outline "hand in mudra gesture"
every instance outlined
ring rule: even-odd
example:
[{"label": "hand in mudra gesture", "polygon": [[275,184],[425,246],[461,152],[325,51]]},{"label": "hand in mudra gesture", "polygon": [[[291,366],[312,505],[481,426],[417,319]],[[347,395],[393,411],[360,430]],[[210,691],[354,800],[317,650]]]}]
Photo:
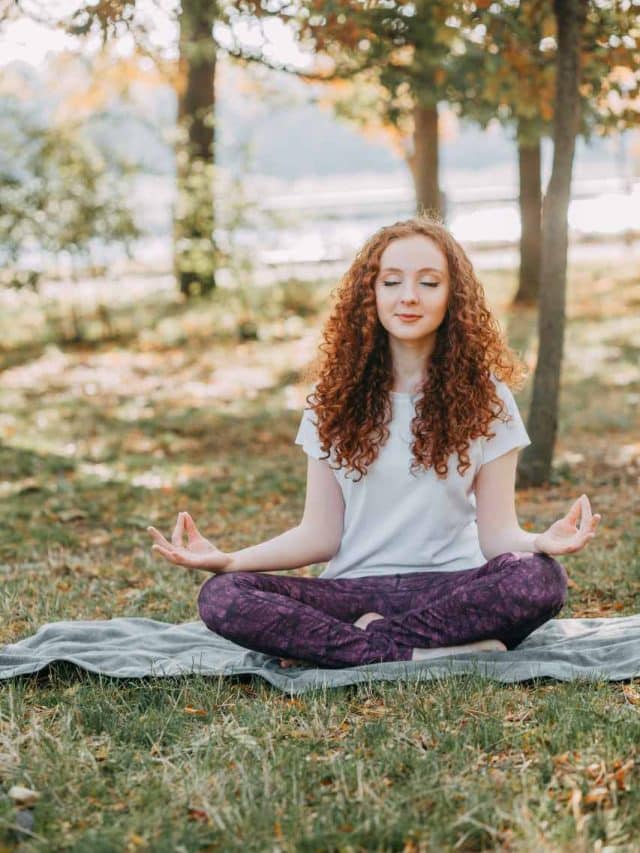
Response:
[{"label": "hand in mudra gesture", "polygon": [[600,514],[592,515],[589,499],[584,493],[574,503],[568,513],[535,538],[534,543],[539,550],[550,555],[570,553],[580,551],[595,535],[595,531],[601,518]]},{"label": "hand in mudra gesture", "polygon": [[205,569],[215,572],[224,570],[231,560],[231,556],[223,552],[212,543],[200,534],[193,520],[188,512],[180,512],[170,542],[157,530],[150,525],[147,530],[155,541],[152,550],[171,562],[188,568]]}]

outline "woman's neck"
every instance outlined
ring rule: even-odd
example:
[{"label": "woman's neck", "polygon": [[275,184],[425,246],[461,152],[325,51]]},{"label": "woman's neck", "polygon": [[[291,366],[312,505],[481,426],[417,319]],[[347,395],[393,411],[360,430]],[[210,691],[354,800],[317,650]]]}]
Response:
[{"label": "woman's neck", "polygon": [[420,375],[419,377],[413,378],[404,378],[396,377],[391,390],[396,393],[405,393],[414,394],[418,392],[424,381],[424,375]]}]

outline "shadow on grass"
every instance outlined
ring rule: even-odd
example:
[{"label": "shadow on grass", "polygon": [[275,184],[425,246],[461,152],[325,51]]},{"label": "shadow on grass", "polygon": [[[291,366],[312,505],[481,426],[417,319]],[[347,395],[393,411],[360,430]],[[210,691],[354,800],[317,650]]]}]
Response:
[{"label": "shadow on grass", "polygon": [[[4,479],[9,480],[50,475],[62,475],[75,469],[75,463],[67,457],[51,453],[43,453],[24,448],[8,446],[0,442],[0,470]],[[25,491],[29,490],[32,486],[26,485]]]}]

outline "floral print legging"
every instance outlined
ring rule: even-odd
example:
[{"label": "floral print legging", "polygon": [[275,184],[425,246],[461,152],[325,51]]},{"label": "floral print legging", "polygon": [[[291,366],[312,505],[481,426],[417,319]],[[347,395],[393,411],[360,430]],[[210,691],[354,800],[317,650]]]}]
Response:
[{"label": "floral print legging", "polygon": [[[423,572],[339,579],[287,576],[261,572],[214,573],[200,588],[198,602],[200,616],[210,630],[246,648],[270,655],[302,659],[330,669],[388,661],[412,660],[413,647],[440,648],[493,638],[513,649],[534,630],[559,613],[567,599],[567,575],[563,566],[549,555],[505,552],[476,568],[451,572]],[[363,629],[352,624],[367,611],[383,615]]]}]

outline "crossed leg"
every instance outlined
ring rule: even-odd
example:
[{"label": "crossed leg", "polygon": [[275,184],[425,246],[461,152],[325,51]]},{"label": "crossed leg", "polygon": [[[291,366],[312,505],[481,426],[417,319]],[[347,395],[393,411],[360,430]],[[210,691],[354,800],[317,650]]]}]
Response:
[{"label": "crossed leg", "polygon": [[[423,648],[413,648],[411,660],[422,660],[467,652],[496,651],[507,651],[505,644],[496,639],[485,639],[470,643],[442,648],[427,649]],[[355,626],[364,630],[370,622],[385,618],[380,613],[366,613],[354,622]],[[280,658],[280,667],[285,668],[305,665],[307,661],[290,658]]]},{"label": "crossed leg", "polygon": [[566,599],[566,570],[547,554],[519,555],[511,552],[497,556],[475,569],[456,572],[432,572],[344,579],[301,578],[263,573],[238,573],[214,575],[203,586],[197,598],[201,617],[210,629],[245,647],[290,660],[301,660],[331,668],[395,660],[413,660],[486,648],[515,648],[527,635],[560,611]]}]

